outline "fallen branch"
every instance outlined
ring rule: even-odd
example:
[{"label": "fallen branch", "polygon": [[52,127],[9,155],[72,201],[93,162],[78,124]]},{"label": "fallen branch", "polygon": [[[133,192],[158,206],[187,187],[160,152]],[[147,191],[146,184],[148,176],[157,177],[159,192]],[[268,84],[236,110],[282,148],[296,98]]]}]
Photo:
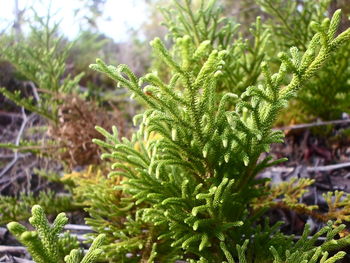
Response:
[{"label": "fallen branch", "polygon": [[19,257],[4,255],[6,256],[1,257],[0,259],[0,263],[10,263],[8,262],[15,263],[35,263],[34,261],[20,258]]},{"label": "fallen branch", "polygon": [[25,247],[21,246],[12,246],[0,245],[0,253],[27,253],[27,249]]},{"label": "fallen branch", "polygon": [[66,230],[82,231],[93,231],[93,230],[90,226],[84,225],[67,224],[66,224],[64,228]]},{"label": "fallen branch", "polygon": [[20,258],[16,257],[13,257],[13,259],[14,259],[16,263],[36,263],[34,261]]},{"label": "fallen branch", "polygon": [[[0,155],[0,159],[10,159],[14,157],[14,155]],[[18,154],[18,158],[24,158],[29,156],[31,154],[26,153],[28,154]]]},{"label": "fallen branch", "polygon": [[[23,120],[19,131],[16,138],[15,145],[19,146],[20,141],[26,125],[28,121],[28,119],[24,109],[22,106],[21,111],[22,109],[22,114]],[[14,152],[14,156],[11,162],[6,165],[3,169],[0,174],[0,178],[9,170],[11,169],[13,165],[17,162],[18,156],[18,152],[16,149]]]},{"label": "fallen branch", "polygon": [[[309,172],[324,172],[329,171],[346,168],[350,167],[350,162],[344,162],[346,163],[342,163],[330,165],[321,166],[313,167],[305,167],[306,171]],[[290,173],[294,171],[297,168],[295,167],[274,167],[270,169],[268,171],[285,173]]]},{"label": "fallen branch", "polygon": [[34,83],[32,81],[28,81],[24,83],[28,85],[31,87],[34,97],[37,102],[38,106],[41,106],[40,98],[36,87]]},{"label": "fallen branch", "polygon": [[[8,254],[15,253],[28,253],[28,251],[26,247],[22,246],[12,246],[0,245],[0,253],[10,253]],[[88,249],[84,249],[83,252],[86,254],[88,251]]]},{"label": "fallen branch", "polygon": [[319,126],[332,125],[341,124],[345,124],[350,123],[350,119],[346,119],[344,120],[323,121],[320,121],[312,123],[300,124],[288,126],[283,127],[279,128],[275,128],[274,130],[289,130],[302,129],[315,127]]},{"label": "fallen branch", "polygon": [[0,116],[6,116],[10,118],[22,118],[22,114],[15,112],[9,112],[1,110],[0,111]]}]

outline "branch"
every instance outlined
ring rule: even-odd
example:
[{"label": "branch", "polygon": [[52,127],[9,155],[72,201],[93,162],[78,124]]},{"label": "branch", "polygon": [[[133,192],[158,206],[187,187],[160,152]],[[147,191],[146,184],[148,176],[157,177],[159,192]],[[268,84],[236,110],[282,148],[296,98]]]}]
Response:
[{"label": "branch", "polygon": [[[19,131],[15,142],[15,145],[18,146],[20,142],[22,135],[24,131],[24,129],[28,121],[27,115],[26,115],[24,107],[21,108],[22,112],[22,118],[23,120]],[[2,170],[0,174],[0,178],[9,170],[12,168],[12,167],[16,162],[18,158],[18,152],[16,149],[14,152],[14,156],[11,162]]]},{"label": "branch", "polygon": [[12,246],[0,245],[0,253],[27,253],[27,249],[23,246]]},{"label": "branch", "polygon": [[300,124],[288,126],[286,126],[279,128],[275,128],[272,130],[289,130],[302,129],[314,127],[321,126],[329,125],[344,124],[350,123],[350,119],[345,119],[347,120],[341,120],[323,121],[319,121],[312,123]]},{"label": "branch", "polygon": [[83,231],[93,231],[93,230],[90,226],[84,225],[67,224],[66,224],[64,227],[65,230]]},{"label": "branch", "polygon": [[[339,169],[347,168],[350,167],[350,162],[347,162],[343,163],[335,164],[322,166],[312,167],[306,167],[306,171],[309,172],[325,172],[334,170]],[[284,173],[289,173],[293,172],[296,168],[297,167],[274,167],[268,170],[268,171]]]}]

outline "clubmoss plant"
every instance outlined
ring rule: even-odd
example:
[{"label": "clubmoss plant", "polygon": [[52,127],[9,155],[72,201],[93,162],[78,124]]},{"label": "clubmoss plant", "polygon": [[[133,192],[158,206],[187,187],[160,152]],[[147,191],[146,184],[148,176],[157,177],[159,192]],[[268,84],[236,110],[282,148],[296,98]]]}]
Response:
[{"label": "clubmoss plant", "polygon": [[[104,149],[103,159],[112,161],[112,172],[95,185],[88,182],[81,182],[82,187],[76,190],[90,202],[88,223],[98,232],[107,234],[108,243],[102,246],[104,260],[111,262],[174,262],[178,260],[195,263],[229,262],[253,263],[274,262],[302,263],[312,262],[331,263],[343,258],[346,254],[340,250],[349,245],[350,235],[344,235],[345,224],[328,222],[318,233],[311,235],[308,225],[298,241],[280,231],[281,223],[272,224],[262,219],[268,209],[275,206],[279,198],[284,194],[282,202],[287,208],[312,212],[317,208],[298,205],[299,199],[313,180],[295,181],[274,188],[258,177],[262,170],[286,159],[274,160],[268,154],[271,144],[282,142],[284,137],[283,133],[272,129],[279,114],[304,86],[305,82],[315,75],[328,63],[331,56],[350,41],[350,28],[336,36],[340,18],[340,10],[336,11],[331,20],[326,18],[321,22],[312,22],[312,36],[304,51],[292,46],[288,52],[281,52],[274,59],[280,61],[276,72],[265,62],[258,63],[258,77],[244,89],[224,88],[229,72],[227,66],[241,68],[242,59],[232,59],[232,47],[218,44],[200,33],[207,30],[199,25],[205,20],[203,12],[215,7],[215,1],[201,2],[197,20],[190,8],[191,0],[173,2],[185,11],[178,16],[186,33],[174,36],[174,46],[169,50],[158,37],[150,43],[167,72],[167,77],[160,76],[155,72],[139,78],[126,65],[110,66],[99,59],[90,68],[107,75],[120,87],[127,88],[134,98],[147,105],[145,111],[133,118],[138,129],[130,139],[120,137],[116,126],[109,132],[99,126],[95,128],[106,138],[93,140]],[[343,222],[348,220],[348,206],[341,202],[343,193],[335,193],[336,200],[332,203],[332,194],[328,195],[330,217],[341,214]],[[325,236],[325,240],[319,244],[319,236]],[[191,34],[198,21],[197,33]],[[217,31],[225,31],[223,25]]]},{"label": "clubmoss plant", "polygon": [[77,239],[67,233],[64,235],[59,235],[68,220],[64,213],[59,214],[52,225],[49,224],[43,210],[40,206],[36,205],[32,207],[32,217],[28,220],[35,229],[34,231],[30,231],[24,226],[16,222],[12,222],[7,225],[11,233],[23,244],[27,247],[35,262],[40,263],[57,263],[61,262],[72,263],[94,263],[102,251],[98,248],[100,247],[104,238],[103,234],[97,237],[91,246],[88,252],[84,255],[81,249],[77,249],[79,245]]},{"label": "clubmoss plant", "polygon": [[[316,21],[311,25],[315,32],[305,52],[300,52],[297,47],[292,47],[288,53],[279,53],[281,64],[277,72],[273,74],[266,63],[261,64],[263,79],[259,85],[249,87],[239,96],[232,93],[221,94],[217,92],[218,84],[224,76],[223,70],[228,51],[218,50],[207,41],[201,42],[196,49],[191,43],[191,37],[185,36],[176,39],[176,49],[181,51],[176,58],[169,52],[160,39],[155,39],[151,44],[159,58],[167,65],[171,74],[170,81],[164,82],[154,72],[138,79],[126,65],[109,66],[100,60],[90,67],[105,74],[117,82],[119,86],[128,88],[135,97],[148,105],[144,113],[135,117],[135,121],[141,127],[131,140],[119,140],[117,131],[114,127],[112,135],[102,128],[97,129],[106,137],[106,141],[94,140],[108,151],[101,157],[115,160],[111,177],[120,176],[124,178],[120,188],[124,194],[134,198],[139,218],[151,225],[154,236],[150,239],[153,243],[150,258],[158,259],[157,246],[161,244],[168,247],[168,254],[175,255],[175,259],[185,259],[191,262],[233,262],[237,259],[243,262],[245,253],[250,256],[251,262],[270,262],[275,258],[276,262],[299,262],[300,257],[307,260],[324,262],[327,257],[325,250],[310,246],[305,246],[306,250],[293,254],[288,252],[280,254],[275,251],[289,251],[288,237],[283,236],[283,242],[279,242],[278,248],[271,248],[272,253],[260,260],[260,251],[252,250],[256,246],[265,246],[265,251],[270,249],[271,240],[281,240],[281,234],[270,233],[263,239],[255,239],[253,231],[259,223],[259,216],[251,214],[251,204],[253,199],[263,195],[266,190],[262,181],[256,178],[259,171],[284,160],[260,159],[262,153],[269,151],[270,144],[284,141],[282,132],[271,130],[279,113],[302,87],[303,83],[317,73],[327,61],[332,54],[350,39],[350,29],[336,36],[341,11],[337,11],[331,20],[325,19],[320,26]],[[348,243],[348,237],[335,241],[339,245]],[[343,257],[345,253],[341,253],[328,260],[331,262]]]}]

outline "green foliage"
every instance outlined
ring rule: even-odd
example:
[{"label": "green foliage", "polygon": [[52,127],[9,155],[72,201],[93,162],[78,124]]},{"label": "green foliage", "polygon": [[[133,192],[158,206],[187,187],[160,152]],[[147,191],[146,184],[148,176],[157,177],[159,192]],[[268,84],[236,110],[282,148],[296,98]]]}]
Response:
[{"label": "green foliage", "polygon": [[[350,39],[350,29],[335,37],[339,21],[340,11],[337,11],[330,22],[313,23],[314,35],[305,52],[300,52],[297,47],[292,47],[289,53],[279,53],[281,64],[277,72],[273,74],[266,62],[261,64],[262,80],[258,85],[249,87],[239,96],[232,93],[219,93],[220,85],[226,75],[222,73],[227,58],[230,62],[230,53],[223,49],[216,49],[215,44],[205,40],[196,46],[192,42],[191,37],[187,35],[177,38],[173,49],[181,51],[172,56],[160,39],[155,39],[151,44],[158,56],[168,68],[171,76],[169,81],[163,81],[154,72],[138,79],[126,65],[108,66],[100,60],[90,67],[107,75],[121,86],[129,89],[137,99],[148,105],[144,113],[135,117],[135,121],[140,127],[130,140],[124,138],[120,140],[115,126],[111,134],[102,128],[96,128],[106,137],[106,141],[94,140],[107,151],[102,157],[116,161],[111,167],[116,170],[110,174],[110,178],[119,177],[124,178],[120,187],[124,195],[131,196],[135,201],[136,215],[135,219],[150,225],[149,232],[156,233],[156,239],[151,239],[152,252],[148,254],[150,259],[157,261],[162,255],[158,249],[158,245],[168,248],[166,254],[193,262],[233,262],[237,259],[245,263],[244,250],[250,251],[249,262],[270,262],[274,259],[279,263],[277,250],[287,251],[290,245],[289,238],[282,235],[273,228],[266,228],[260,239],[254,239],[252,231],[259,225],[259,216],[251,214],[251,204],[253,199],[262,196],[266,190],[263,181],[255,179],[258,172],[283,160],[272,161],[271,157],[260,160],[261,154],[269,151],[269,144],[283,142],[283,133],[271,130],[280,111],[302,86],[304,82],[316,74],[327,61],[329,57]],[[297,255],[307,259],[310,254],[315,262],[330,247],[324,246],[325,250],[316,251],[302,238],[301,244],[306,248]],[[272,249],[273,253],[259,259],[259,251],[251,251],[251,247],[260,247],[262,251],[267,251],[272,243],[281,245]],[[286,262],[295,262],[295,255],[286,252]],[[341,248],[349,239],[343,239],[336,247]],[[340,259],[344,254],[340,253],[328,261]],[[252,237],[249,243],[245,242],[246,237]],[[231,62],[240,64],[239,59]],[[134,254],[130,262],[136,258]],[[324,255],[322,262],[328,257]]]},{"label": "green foliage", "polygon": [[[332,227],[332,222],[328,222],[328,225],[324,227],[315,234],[310,239],[310,230],[307,224],[305,228],[303,234],[299,240],[291,246],[291,248],[287,250],[282,254],[277,251],[273,246],[270,249],[274,257],[274,263],[295,263],[299,262],[306,263],[314,263],[318,262],[323,263],[331,263],[336,262],[344,257],[346,253],[342,251],[337,252],[337,253],[329,258],[329,251],[333,251],[348,245],[350,241],[350,237],[335,240],[336,235],[340,233],[345,227],[345,225],[342,225],[334,229]],[[323,244],[316,246],[315,244],[318,238],[326,234],[326,238]]]},{"label": "green foliage", "polygon": [[[91,63],[91,61],[94,61],[96,57],[103,57],[107,59],[111,60],[111,55],[107,56],[106,47],[113,44],[111,40],[97,33],[93,33],[89,31],[83,31],[75,41],[71,45],[69,51],[69,55],[68,60],[72,65],[69,70],[70,74],[75,75],[79,75],[80,72],[85,72],[88,67]],[[96,85],[96,80],[98,77],[95,72],[89,71],[91,72],[86,72],[80,81],[81,85],[90,89],[86,92],[93,94],[86,94],[91,96],[91,95],[95,96],[94,101],[100,100],[101,87],[97,88]],[[102,84],[107,84],[104,79]]]},{"label": "green foliage", "polygon": [[[268,207],[282,209],[292,210],[299,214],[307,215],[321,222],[325,223],[329,221],[333,221],[335,226],[350,221],[350,195],[345,193],[342,191],[329,192],[322,194],[327,204],[327,212],[321,212],[317,205],[309,205],[299,202],[307,191],[308,193],[308,187],[315,182],[313,179],[304,178],[297,180],[296,178],[292,178],[289,182],[285,182],[271,186],[269,183],[266,183],[267,188],[265,193],[266,194],[252,201],[252,205],[255,214],[260,214]],[[342,235],[346,234],[346,230],[341,234]]]},{"label": "green foliage", "polygon": [[[349,112],[349,92],[350,88],[349,84],[350,72],[350,45],[344,45],[332,53],[326,66],[315,74],[315,76],[305,83],[305,87],[300,91],[296,99],[299,104],[290,106],[291,110],[294,108],[300,108],[300,114],[304,114],[305,118],[320,117],[326,120],[330,120],[340,118],[342,112]],[[331,0],[311,1],[292,1],[270,0],[255,0],[270,17],[267,21],[267,25],[270,30],[274,32],[273,38],[274,48],[270,49],[273,57],[275,50],[282,50],[294,46],[298,47],[300,51],[305,51],[308,42],[312,41],[313,33],[313,28],[312,21],[318,22],[320,27],[328,27],[330,20],[323,20],[324,14],[331,12]],[[335,13],[333,21],[341,22],[340,14]],[[329,32],[329,35],[337,35],[337,29],[333,32]]]},{"label": "green foliage", "polygon": [[76,239],[69,235],[70,234],[59,235],[68,220],[64,213],[59,214],[52,225],[50,225],[46,218],[43,210],[38,204],[32,207],[32,217],[28,220],[35,229],[35,231],[30,231],[24,226],[16,222],[12,222],[7,225],[12,234],[23,244],[25,245],[35,261],[38,263],[57,263],[61,262],[74,263],[91,263],[95,262],[97,258],[102,251],[99,248],[101,245],[105,235],[101,235],[96,238],[92,244],[88,252],[84,256],[82,250],[77,248],[79,245]]},{"label": "green foliage", "polygon": [[34,97],[27,98],[23,97],[19,91],[11,92],[5,88],[1,88],[0,92],[19,105],[48,119],[57,122],[58,118],[58,108],[60,101],[58,95],[61,93],[70,93],[76,86],[83,74],[80,74],[75,77],[67,76],[62,80],[66,67],[65,63],[69,54],[70,45],[66,45],[63,37],[58,35],[58,24],[53,24],[49,15],[45,18],[36,17],[35,22],[31,27],[31,31],[28,37],[23,37],[22,41],[15,42],[15,40],[2,39],[1,58],[6,60],[15,66],[19,74],[24,78],[33,82],[37,88],[34,92]]},{"label": "green foliage", "polygon": [[[168,28],[169,32],[168,36],[175,42],[181,37],[188,35],[187,48],[179,48],[175,44],[174,53],[194,52],[196,49],[198,58],[205,52],[211,51],[215,49],[219,51],[226,50],[225,62],[222,66],[222,70],[223,77],[218,80],[218,86],[217,91],[232,92],[240,94],[250,85],[255,85],[261,72],[261,64],[264,57],[266,44],[269,38],[269,32],[263,28],[259,17],[250,29],[252,35],[249,40],[244,37],[244,32],[239,32],[240,26],[233,18],[223,16],[222,7],[218,6],[217,1],[199,1],[183,0],[175,0],[173,8],[162,8],[161,10],[165,19],[164,25]],[[200,61],[193,61],[197,65],[201,65]],[[198,3],[199,7],[195,9],[195,3]],[[184,63],[192,63],[191,60]]]},{"label": "green foliage", "polygon": [[346,194],[342,191],[335,191],[334,193],[332,192],[328,192],[327,194],[323,194],[323,196],[328,206],[328,212],[325,216],[329,218],[329,219],[336,220],[336,223],[341,223],[345,221],[350,221],[350,195]]},{"label": "green foliage", "polygon": [[274,41],[275,45],[280,49],[283,47],[289,48],[295,46],[300,50],[307,50],[307,44],[312,38],[314,34],[310,25],[312,21],[320,23],[324,18],[324,14],[328,11],[330,0],[313,1],[315,0],[307,1],[295,1],[273,0],[254,0],[259,4],[263,11],[270,15],[266,23],[274,31],[273,38],[278,41]]},{"label": "green foliage", "polygon": [[1,217],[0,222],[0,226],[14,220],[18,221],[27,220],[30,216],[30,210],[33,205],[38,204],[45,209],[47,213],[52,214],[57,214],[62,211],[69,211],[76,208],[77,205],[72,204],[72,200],[70,196],[60,196],[51,191],[41,192],[36,196],[31,193],[28,194],[22,193],[18,196],[14,197],[2,195],[0,197],[0,213]]},{"label": "green foliage", "polygon": [[121,191],[116,190],[118,184],[114,179],[100,178],[96,183],[91,181],[78,179],[74,181],[78,184],[74,192],[77,197],[82,199],[87,208],[86,209],[90,216],[86,219],[86,223],[92,227],[97,233],[90,233],[90,237],[96,237],[100,233],[104,233],[106,237],[105,245],[101,246],[103,253],[103,258],[110,262],[128,262],[128,254],[133,253],[135,258],[132,262],[139,262],[141,258],[140,252],[147,249],[147,240],[154,237],[150,231],[142,231],[145,229],[149,229],[150,225],[144,222],[136,215],[134,200],[130,197],[122,196]]},{"label": "green foliage", "polygon": [[349,101],[350,99],[350,81],[349,83],[350,75],[350,49],[349,45],[344,45],[331,57],[328,65],[306,84],[306,88],[298,97],[299,105],[301,104],[306,114],[311,114],[316,117],[320,117],[325,120],[332,120],[341,118],[342,112],[350,113]]},{"label": "green foliage", "polygon": [[255,210],[264,209],[265,207],[284,206],[289,208],[289,209],[302,211],[306,210],[311,211],[318,208],[318,206],[307,206],[306,204],[298,202],[303,196],[306,192],[308,192],[307,188],[314,183],[313,179],[304,178],[297,180],[296,178],[292,178],[287,182],[285,182],[271,186],[269,181],[266,185],[271,189],[263,196],[254,201],[253,206]]},{"label": "green foliage", "polygon": [[[142,260],[147,259],[152,255],[154,248],[153,242],[159,233],[153,230],[150,224],[145,222],[137,213],[135,201],[131,196],[126,196],[118,189],[120,182],[114,178],[105,178],[101,171],[97,171],[93,169],[89,169],[86,171],[64,175],[63,179],[65,182],[69,181],[74,185],[73,189],[74,199],[79,201],[85,208],[89,215],[86,219],[86,223],[92,227],[96,232],[87,235],[91,238],[96,238],[99,232],[105,234],[105,243],[100,247],[104,253],[100,257],[109,262],[143,262]],[[157,244],[157,251],[160,256],[159,260],[163,262],[172,262],[176,259],[173,254],[169,254],[162,244]],[[130,254],[134,255],[130,259]]]}]

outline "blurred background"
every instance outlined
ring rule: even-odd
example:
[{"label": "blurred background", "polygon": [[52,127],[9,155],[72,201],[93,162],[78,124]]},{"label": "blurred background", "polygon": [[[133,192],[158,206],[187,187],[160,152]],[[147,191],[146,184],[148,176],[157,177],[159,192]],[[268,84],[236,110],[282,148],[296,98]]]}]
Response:
[{"label": "blurred background", "polygon": [[[155,15],[156,5],[161,1],[132,0],[128,1],[118,0],[80,0],[64,1],[24,0],[0,0],[0,35],[7,35],[14,34],[19,38],[30,34],[31,26],[35,23],[36,17],[45,17],[49,16],[51,25],[59,23],[57,33],[69,42],[78,42],[76,49],[81,49],[80,45],[85,45],[84,48],[89,49],[89,56],[93,57],[97,53],[104,54],[108,53],[108,62],[116,60],[120,63],[125,63],[129,65],[138,73],[142,73],[148,65],[147,58],[149,54],[148,43],[149,39],[154,37],[154,35],[161,36],[166,32],[159,25],[161,15]],[[92,35],[100,41],[97,42],[91,40]],[[132,59],[133,55],[137,51],[137,60]],[[101,48],[95,48],[99,43]],[[94,49],[95,53],[90,52]],[[90,63],[94,62],[93,58]]]},{"label": "blurred background", "polygon": [[127,40],[128,34],[132,31],[138,31],[147,18],[149,10],[146,2],[138,0],[123,1],[121,0],[108,0],[86,1],[82,0],[64,1],[16,0],[12,1],[0,0],[1,9],[0,13],[1,21],[1,32],[9,32],[12,28],[19,32],[28,31],[28,23],[31,19],[33,9],[40,16],[45,16],[48,11],[53,15],[55,20],[60,22],[61,31],[70,39],[76,38],[81,31],[89,30],[102,33],[116,41]]},{"label": "blurred background", "polygon": [[[47,0],[0,0],[0,35],[14,35],[18,38],[28,36],[37,17],[45,18],[49,16],[51,25],[58,23],[57,34],[64,38],[66,42],[77,42],[75,50],[81,49],[83,44],[86,52],[89,48],[89,54],[92,59],[98,50],[99,56],[108,53],[107,62],[115,62],[128,64],[135,72],[140,74],[150,67],[149,54],[150,56],[149,41],[156,37],[164,37],[168,28],[160,25],[164,18],[158,8],[169,8],[172,1],[166,0],[71,0],[67,1]],[[219,3],[224,7],[223,14],[234,15],[236,20],[250,23],[255,21],[255,15],[259,13],[259,7],[251,0],[240,1],[220,0]],[[95,47],[99,44],[91,40],[92,36],[103,42],[99,49]],[[199,1],[192,1],[194,5],[198,5]],[[90,63],[94,62],[93,58]]]}]

